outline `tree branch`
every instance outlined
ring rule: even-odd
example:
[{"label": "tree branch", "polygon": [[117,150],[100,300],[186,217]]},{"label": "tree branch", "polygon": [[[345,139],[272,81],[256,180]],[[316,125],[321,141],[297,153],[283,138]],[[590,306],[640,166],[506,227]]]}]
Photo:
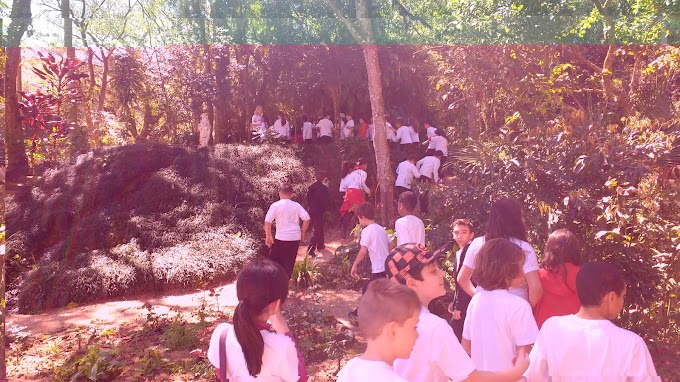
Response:
[{"label": "tree branch", "polygon": [[433,29],[433,27],[422,18],[419,16],[415,15],[409,11],[408,10],[399,0],[392,0],[393,7],[394,6],[395,6],[401,15],[406,17],[414,21],[416,21],[422,24],[429,29]]}]

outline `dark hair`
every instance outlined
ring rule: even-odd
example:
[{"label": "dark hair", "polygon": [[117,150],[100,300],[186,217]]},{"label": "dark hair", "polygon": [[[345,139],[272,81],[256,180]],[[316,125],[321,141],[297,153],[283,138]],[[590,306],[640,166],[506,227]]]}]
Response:
[{"label": "dark hair", "polygon": [[423,124],[428,124],[428,125],[432,126],[432,122],[431,119],[427,118],[425,120],[424,118]]},{"label": "dark hair", "polygon": [[434,152],[434,156],[437,157],[442,157],[443,159],[444,155],[443,151],[439,150],[437,150]]},{"label": "dark hair", "polygon": [[417,153],[413,151],[409,151],[407,154],[407,160],[410,161],[416,161],[417,159]]},{"label": "dark hair", "polygon": [[303,114],[301,118],[303,122],[307,122],[309,121],[309,117],[305,114]]},{"label": "dark hair", "polygon": [[474,232],[474,228],[473,225],[469,219],[457,219],[453,221],[452,226],[461,225],[467,226],[471,232]]},{"label": "dark hair", "polygon": [[496,201],[490,206],[489,220],[486,228],[485,239],[488,240],[498,238],[503,238],[507,239],[514,238],[527,242],[528,240],[525,224],[522,218],[521,204],[514,199],[507,198]]},{"label": "dark hair", "polygon": [[320,168],[316,168],[315,171],[315,176],[317,180],[322,181],[326,178],[326,175],[324,170]]},{"label": "dark hair", "polygon": [[522,267],[525,260],[525,255],[521,248],[515,244],[503,238],[497,238],[486,241],[479,251],[475,260],[475,266],[472,278],[479,286],[488,291],[509,288],[509,282],[523,272]]},{"label": "dark hair", "polygon": [[242,349],[249,373],[254,377],[260,373],[262,366],[262,359],[264,351],[264,341],[259,329],[256,325],[255,318],[270,304],[278,300],[283,303],[287,297],[289,280],[286,273],[280,265],[264,258],[258,258],[245,265],[238,275],[236,287],[237,297],[239,301],[234,313],[233,322],[235,335]]},{"label": "dark hair", "polygon": [[367,219],[372,220],[375,218],[375,211],[374,206],[370,203],[366,202],[362,204],[356,209],[356,216],[358,217],[362,217]]},{"label": "dark hair", "polygon": [[544,258],[540,266],[553,274],[561,273],[563,279],[568,288],[571,289],[567,283],[567,270],[564,263],[570,263],[576,266],[580,266],[583,262],[580,243],[576,236],[570,231],[566,229],[560,229],[551,233],[544,248]]},{"label": "dark hair", "polygon": [[407,211],[410,212],[414,211],[416,207],[417,203],[417,197],[414,193],[410,191],[406,191],[406,192],[401,193],[398,199],[398,203],[402,204]]},{"label": "dark hair", "polygon": [[347,176],[350,172],[351,173],[354,167],[355,166],[353,162],[344,162],[343,165],[342,169],[342,173],[343,177]]},{"label": "dark hair", "polygon": [[581,305],[585,307],[600,305],[604,296],[608,293],[613,291],[618,295],[622,294],[626,286],[624,275],[620,268],[612,264],[603,262],[589,262],[582,265],[576,277],[576,286],[577,292]]},{"label": "dark hair", "polygon": [[279,192],[284,194],[287,195],[292,195],[294,192],[293,188],[290,183],[283,183],[280,185]]},{"label": "dark hair", "polygon": [[281,118],[281,122],[282,126],[286,124],[287,122],[285,115],[283,112],[279,111],[277,115]]},{"label": "dark hair", "polygon": [[358,308],[359,326],[363,335],[368,339],[372,339],[378,337],[381,333],[385,325],[391,322],[395,322],[400,325],[415,315],[420,311],[421,304],[415,292],[411,289],[401,284],[385,279],[378,279],[368,284],[366,292],[360,299]]}]

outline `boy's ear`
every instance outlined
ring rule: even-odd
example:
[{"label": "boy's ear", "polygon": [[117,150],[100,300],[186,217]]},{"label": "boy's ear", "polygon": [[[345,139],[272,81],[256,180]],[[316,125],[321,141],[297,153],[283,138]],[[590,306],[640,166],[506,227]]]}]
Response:
[{"label": "boy's ear", "polygon": [[412,277],[410,277],[406,279],[406,286],[410,288],[415,288],[417,285],[416,279]]}]

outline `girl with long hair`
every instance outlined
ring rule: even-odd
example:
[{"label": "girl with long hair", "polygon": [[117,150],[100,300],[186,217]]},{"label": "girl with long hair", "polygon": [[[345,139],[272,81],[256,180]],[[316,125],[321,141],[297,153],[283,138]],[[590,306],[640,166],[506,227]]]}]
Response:
[{"label": "girl with long hair", "polygon": [[527,241],[527,232],[522,214],[521,204],[513,199],[501,199],[491,205],[488,222],[485,235],[473,240],[468,250],[463,266],[458,275],[457,279],[463,290],[471,296],[475,295],[475,287],[470,279],[476,267],[475,261],[478,252],[485,242],[492,239],[501,238],[506,239],[520,247],[525,255],[523,269],[525,281],[521,286],[510,288],[510,292],[524,298],[533,306],[537,304],[543,292],[538,273],[539,269],[537,257],[533,247]]},{"label": "girl with long hair", "polygon": [[280,309],[287,298],[289,278],[281,266],[267,259],[259,258],[248,263],[238,274],[236,288],[237,295],[239,302],[235,310],[232,324],[225,323],[218,325],[212,335],[208,352],[208,359],[218,370],[218,376],[221,382],[234,381],[256,381],[260,380],[290,382],[306,382],[308,377],[303,360]]}]

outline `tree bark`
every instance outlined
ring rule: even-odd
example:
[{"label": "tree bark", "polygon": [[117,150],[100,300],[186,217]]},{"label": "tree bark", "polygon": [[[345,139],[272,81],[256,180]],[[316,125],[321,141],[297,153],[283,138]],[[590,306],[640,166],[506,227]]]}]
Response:
[{"label": "tree bark", "polygon": [[100,91],[99,95],[97,112],[99,113],[103,112],[105,101],[108,84],[109,60],[114,50],[113,48],[109,49],[107,55],[104,48],[100,48],[102,56],[101,58],[103,67]]},{"label": "tree bark", "polygon": [[7,155],[8,159],[6,177],[7,182],[15,182],[19,177],[30,173],[24,145],[24,133],[21,125],[17,91],[17,78],[21,56],[20,42],[31,21],[31,0],[15,0],[12,5],[11,20],[7,33],[6,41],[8,46],[6,52],[4,93],[5,97],[5,120]]},{"label": "tree bark", "polygon": [[468,136],[474,140],[478,140],[479,136],[478,118],[479,112],[477,106],[476,92],[473,88],[468,88],[466,96],[466,108],[468,131]]},{"label": "tree bark", "polygon": [[380,199],[382,223],[386,226],[392,226],[394,221],[393,200],[393,188],[394,180],[390,164],[390,154],[387,139],[385,117],[384,102],[382,90],[382,76],[379,62],[378,49],[377,45],[371,44],[363,44],[362,48],[365,60],[367,73],[369,94],[372,112],[372,116],[375,132],[374,143],[378,182],[380,189]]},{"label": "tree bark", "polygon": [[229,92],[229,46],[223,46],[218,51],[219,58],[216,59],[215,77],[217,90],[216,88],[214,119],[214,137],[215,143],[227,143],[230,135],[227,129],[229,112],[229,100],[228,96]]}]

